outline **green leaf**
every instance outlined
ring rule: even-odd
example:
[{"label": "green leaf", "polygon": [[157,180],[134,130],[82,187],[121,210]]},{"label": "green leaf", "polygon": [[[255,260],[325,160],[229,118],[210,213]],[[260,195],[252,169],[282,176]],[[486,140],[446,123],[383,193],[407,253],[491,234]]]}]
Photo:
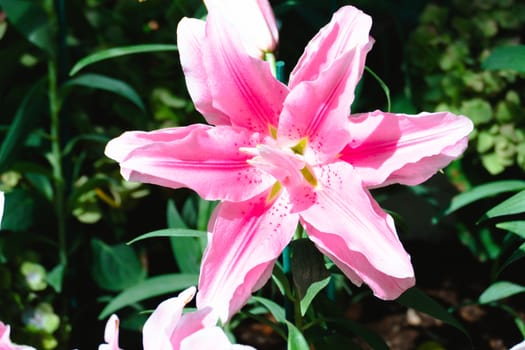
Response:
[{"label": "green leaf", "polygon": [[5,194],[5,208],[3,218],[1,222],[1,229],[17,232],[25,232],[33,223],[34,211],[34,199],[32,195],[24,190],[20,189],[15,189]]},{"label": "green leaf", "polygon": [[503,216],[517,214],[525,212],[525,190],[514,195],[491,209],[485,213],[483,219],[485,219]]},{"label": "green leaf", "polygon": [[309,239],[304,238],[302,239],[293,240],[290,244],[291,254],[291,268],[292,278],[300,298],[302,299],[307,295],[307,290],[311,287],[313,283],[325,280],[330,274],[326,269],[323,256],[315,246]]},{"label": "green leaf", "polygon": [[[186,237],[182,237],[171,237],[170,241],[174,257],[181,272],[184,273],[191,273],[198,274],[200,270],[200,263],[202,256],[202,247],[198,239],[199,238],[184,236]],[[178,228],[174,226],[179,223],[177,219],[179,216],[173,201],[169,201],[167,207],[167,219],[169,228]]]},{"label": "green leaf", "polygon": [[454,327],[462,332],[470,339],[467,331],[446,309],[433,299],[418,288],[413,287],[401,295],[396,301],[403,305],[425,313]]},{"label": "green leaf", "polygon": [[145,44],[141,45],[136,45],[121,47],[117,47],[97,52],[83,58],[76,63],[70,71],[68,75],[72,76],[87,66],[95,63],[100,61],[131,54],[146,53],[150,52],[173,51],[177,50],[177,46],[170,44]]},{"label": "green leaf", "polygon": [[523,259],[525,256],[525,243],[524,243],[519,246],[508,259],[503,263],[498,272],[498,274],[511,264],[515,262],[516,261]]},{"label": "green leaf", "polygon": [[495,48],[491,54],[483,61],[482,66],[483,69],[492,70],[514,70],[518,72],[525,73],[525,45],[516,45],[514,46],[503,46]]},{"label": "green leaf", "polygon": [[46,275],[46,280],[51,287],[55,290],[55,292],[59,293],[62,291],[62,287],[65,268],[65,265],[61,264],[60,264],[56,266]]},{"label": "green leaf", "polygon": [[496,224],[496,227],[505,230],[509,231],[525,239],[525,221],[507,221],[509,222],[504,222]]},{"label": "green leaf", "polygon": [[261,304],[272,314],[277,322],[281,323],[285,323],[286,320],[285,315],[285,311],[283,307],[273,301],[269,299],[257,296],[252,296],[251,299],[252,300]]},{"label": "green leaf", "polygon": [[272,275],[272,279],[277,286],[282,295],[292,300],[293,296],[293,293],[292,293],[290,284],[287,277],[279,263],[276,263],[273,270]]},{"label": "green leaf", "polygon": [[150,238],[163,237],[198,237],[203,239],[207,239],[207,232],[197,230],[176,228],[174,229],[163,229],[150,232],[139,236],[128,242],[127,245],[132,244],[138,241]]},{"label": "green leaf", "polygon": [[327,319],[327,321],[336,323],[338,325],[342,326],[346,330],[350,330],[354,334],[359,336],[369,344],[373,349],[378,350],[389,350],[388,346],[383,339],[383,338],[373,331],[354,321],[345,319]]},{"label": "green leaf", "polygon": [[91,272],[94,279],[100,288],[112,291],[119,291],[137,284],[145,278],[146,273],[136,253],[131,247],[124,244],[110,246],[97,239],[92,239],[91,244],[93,255],[93,260],[91,268]]},{"label": "green leaf", "polygon": [[38,125],[37,120],[43,109],[44,99],[45,95],[43,93],[46,80],[42,79],[29,90],[18,108],[14,117],[0,147],[0,173],[8,169],[10,161],[16,157],[16,153],[23,145],[31,131]]},{"label": "green leaf", "polygon": [[481,199],[491,197],[502,193],[518,191],[525,189],[525,181],[515,180],[504,180],[492,182],[475,187],[468,191],[458,195],[453,198],[449,207],[444,214],[449,214],[463,207]]},{"label": "green leaf", "polygon": [[487,288],[480,296],[478,300],[480,304],[485,304],[497,301],[511,296],[525,292],[525,287],[511,282],[505,281],[498,281]]},{"label": "green leaf", "polygon": [[52,53],[53,49],[51,30],[48,17],[44,9],[40,6],[39,2],[24,0],[0,0],[0,6],[7,15],[8,19],[27,40],[48,53]]},{"label": "green leaf", "polygon": [[127,99],[136,105],[140,110],[145,111],[144,105],[140,97],[132,87],[124,81],[97,74],[84,74],[69,80],[62,86],[66,88],[74,85],[109,91]]},{"label": "green leaf", "polygon": [[300,304],[301,315],[304,316],[315,296],[321,291],[329,284],[330,280],[330,276],[329,276],[324,279],[316,282],[313,282],[308,288],[304,297],[301,299]]},{"label": "green leaf", "polygon": [[310,348],[306,340],[301,332],[291,323],[287,321],[286,320],[286,324],[288,327],[288,333],[287,350],[310,350]]},{"label": "green leaf", "polygon": [[116,311],[122,308],[137,302],[150,298],[166,294],[172,294],[197,284],[198,279],[198,275],[194,274],[168,274],[166,275],[156,276],[142,281],[132,287],[125,290],[113,298],[106,306],[99,315],[98,319],[104,319]]},{"label": "green leaf", "polygon": [[387,112],[390,112],[391,108],[391,104],[390,91],[388,87],[380,77],[372,70],[367,66],[365,66],[365,70],[372,75],[377,82],[378,82],[383,91],[385,95],[387,104],[386,109]]}]

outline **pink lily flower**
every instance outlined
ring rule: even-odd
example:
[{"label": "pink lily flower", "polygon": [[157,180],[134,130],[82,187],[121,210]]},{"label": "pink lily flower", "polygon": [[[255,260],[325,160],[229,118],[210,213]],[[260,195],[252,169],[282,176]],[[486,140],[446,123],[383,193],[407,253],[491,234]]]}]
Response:
[{"label": "pink lily flower", "polygon": [[274,51],[278,42],[278,31],[277,26],[273,12],[268,0],[203,0],[209,12],[221,13],[224,18],[229,20],[231,25],[237,28],[246,51],[248,53],[254,57],[263,57],[264,53]]},{"label": "pink lily flower", "polygon": [[207,308],[184,314],[182,312],[186,304],[192,300],[196,292],[195,287],[191,287],[180,293],[177,297],[166,300],[160,304],[148,319],[144,325],[143,330],[143,344],[144,350],[191,350],[206,349],[229,350],[256,350],[251,347],[242,345],[232,344],[224,332],[220,328],[216,326],[217,317],[211,308]]},{"label": "pink lily flower", "polygon": [[36,350],[35,348],[25,345],[18,345],[11,342],[10,337],[10,326],[5,324],[4,323],[0,321],[0,350]]},{"label": "pink lily flower", "polygon": [[119,318],[113,314],[108,320],[105,327],[104,339],[106,343],[99,345],[98,350],[122,350],[119,346]]},{"label": "pink lily flower", "polygon": [[472,124],[468,118],[445,112],[410,115],[376,112],[349,116],[355,88],[363,73],[365,58],[373,43],[369,35],[372,19],[354,7],[346,6],[337,11],[330,22],[312,39],[291,75],[287,87],[272,76],[268,63],[248,55],[236,27],[231,25],[220,12],[210,11],[206,22],[184,18],[178,26],[178,46],[188,88],[196,107],[213,126],[198,124],[149,132],[127,132],[107,144],[106,154],[120,163],[122,175],[128,180],[146,182],[174,188],[190,187],[206,200],[221,200],[210,222],[208,244],[202,262],[197,299],[198,308],[213,307],[224,323],[244,305],[251,295],[269,279],[274,263],[291,239],[298,223],[302,224],[311,240],[358,286],[365,282],[380,299],[394,299],[416,283],[410,259],[397,235],[392,218],[381,209],[371,196],[368,189],[395,183],[413,185],[423,182],[464,151]]},{"label": "pink lily flower", "polygon": [[511,348],[508,350],[525,350],[525,339],[520,343],[515,345]]}]

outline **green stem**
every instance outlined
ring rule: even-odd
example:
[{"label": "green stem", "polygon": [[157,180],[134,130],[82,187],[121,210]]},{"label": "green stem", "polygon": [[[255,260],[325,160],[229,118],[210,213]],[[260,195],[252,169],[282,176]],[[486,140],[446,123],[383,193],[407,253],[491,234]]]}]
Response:
[{"label": "green stem", "polygon": [[301,331],[303,330],[303,318],[301,312],[301,299],[297,296],[296,296],[293,301],[294,305],[294,322],[297,329]]},{"label": "green stem", "polygon": [[59,116],[61,107],[61,101],[58,92],[57,71],[55,62],[50,58],[48,65],[49,95],[50,117],[50,127],[51,149],[50,162],[52,167],[53,181],[55,190],[54,201],[57,224],[59,252],[59,261],[64,267],[67,263],[66,242],[66,223],[64,193],[64,179],[62,165],[62,152],[60,140],[60,120]]}]

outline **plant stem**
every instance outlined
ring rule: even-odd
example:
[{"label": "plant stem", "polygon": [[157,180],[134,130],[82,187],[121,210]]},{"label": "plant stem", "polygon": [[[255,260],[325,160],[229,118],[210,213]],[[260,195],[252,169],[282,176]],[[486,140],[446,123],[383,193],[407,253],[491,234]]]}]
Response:
[{"label": "plant stem", "polygon": [[66,222],[64,196],[64,180],[62,166],[62,153],[60,139],[60,117],[61,101],[58,94],[58,88],[56,62],[51,58],[48,63],[49,96],[50,116],[50,127],[51,149],[50,162],[52,167],[53,181],[55,190],[54,201],[57,224],[59,252],[59,263],[65,267],[67,263],[66,242]]}]

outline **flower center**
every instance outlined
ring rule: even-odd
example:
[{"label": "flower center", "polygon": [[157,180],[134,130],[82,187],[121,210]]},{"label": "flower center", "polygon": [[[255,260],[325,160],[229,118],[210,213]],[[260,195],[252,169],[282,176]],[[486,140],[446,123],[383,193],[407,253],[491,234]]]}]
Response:
[{"label": "flower center", "polygon": [[310,166],[304,158],[304,153],[307,146],[307,139],[303,138],[296,144],[291,147],[279,145],[277,141],[272,138],[268,138],[264,144],[260,144],[255,147],[244,147],[240,149],[243,152],[254,156],[250,160],[249,158],[248,163],[270,174],[282,185],[286,187],[304,186],[306,182],[310,186],[315,188],[318,184],[317,180]]}]

